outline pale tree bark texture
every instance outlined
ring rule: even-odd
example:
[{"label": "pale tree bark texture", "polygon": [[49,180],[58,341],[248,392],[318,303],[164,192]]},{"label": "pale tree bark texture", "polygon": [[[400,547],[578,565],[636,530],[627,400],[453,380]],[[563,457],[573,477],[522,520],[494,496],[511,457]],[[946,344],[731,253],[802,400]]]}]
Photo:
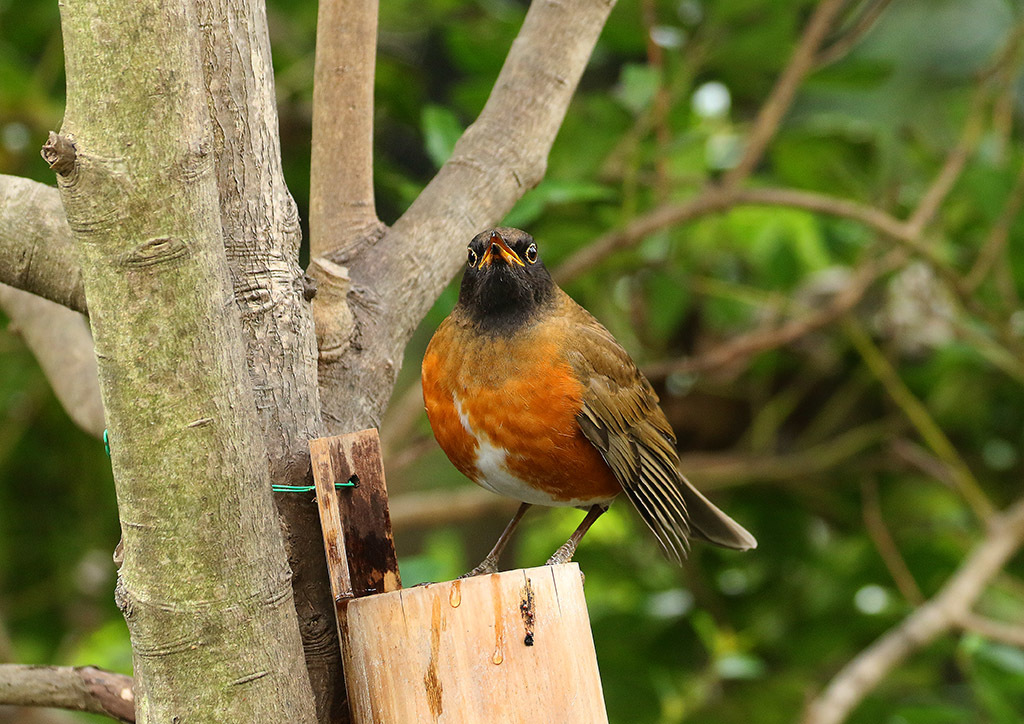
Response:
[{"label": "pale tree bark texture", "polygon": [[58,399],[67,413],[78,426],[95,437],[101,438],[105,427],[104,414],[99,392],[96,361],[88,322],[82,315],[56,303],[22,290],[0,284],[0,307],[11,321],[12,330],[20,335],[37,360]]},{"label": "pale tree bark texture", "polygon": [[27,179],[0,174],[0,282],[37,295],[81,312],[85,311],[85,295],[77,253],[58,193],[52,187]]},{"label": "pale tree bark texture", "polygon": [[73,159],[65,151],[58,180],[67,217],[78,242],[108,423],[124,550],[116,594],[132,636],[138,721],[315,721],[308,678],[295,675],[304,668],[285,552],[270,493],[265,444],[257,421],[240,328],[235,315],[223,245],[213,153],[193,7],[186,2],[68,0],[61,7],[68,82],[67,106],[62,135],[74,143]]},{"label": "pale tree bark texture", "polygon": [[[270,47],[265,6],[260,0],[194,0],[200,30],[206,97],[212,123],[214,165],[219,195],[222,231],[234,296],[240,315],[255,403],[267,447],[271,481],[289,486],[311,483],[308,440],[322,434],[312,313],[304,294],[306,285],[298,257],[301,234],[297,209],[283,178]],[[341,673],[341,659],[314,496],[279,492],[275,499],[281,515],[306,661],[321,721],[343,720],[347,710]]]}]

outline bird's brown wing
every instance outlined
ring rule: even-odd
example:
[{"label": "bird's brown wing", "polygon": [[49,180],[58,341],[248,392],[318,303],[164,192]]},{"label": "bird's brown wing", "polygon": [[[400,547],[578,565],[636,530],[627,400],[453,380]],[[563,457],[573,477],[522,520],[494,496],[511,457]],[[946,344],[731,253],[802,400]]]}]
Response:
[{"label": "bird's brown wing", "polygon": [[629,498],[661,544],[669,558],[680,564],[688,550],[688,539],[691,535],[728,548],[744,550],[756,547],[756,541],[750,533],[711,503],[684,478],[678,469],[678,454],[672,429],[659,406],[657,395],[625,351],[606,329],[581,307],[568,300],[573,308],[567,309],[567,334],[572,338],[567,359],[585,386],[583,406],[577,418],[584,435],[600,451]]}]

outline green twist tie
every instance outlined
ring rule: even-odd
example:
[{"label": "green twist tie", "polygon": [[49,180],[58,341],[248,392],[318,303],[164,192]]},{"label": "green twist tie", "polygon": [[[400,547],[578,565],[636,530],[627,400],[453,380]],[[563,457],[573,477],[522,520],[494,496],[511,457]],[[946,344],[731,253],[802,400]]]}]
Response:
[{"label": "green twist tie", "polygon": [[[273,492],[312,492],[316,489],[315,485],[291,485],[275,484],[271,486]],[[352,488],[357,488],[359,485],[359,480],[357,475],[353,475],[345,482],[336,482],[334,485],[335,489]]]}]

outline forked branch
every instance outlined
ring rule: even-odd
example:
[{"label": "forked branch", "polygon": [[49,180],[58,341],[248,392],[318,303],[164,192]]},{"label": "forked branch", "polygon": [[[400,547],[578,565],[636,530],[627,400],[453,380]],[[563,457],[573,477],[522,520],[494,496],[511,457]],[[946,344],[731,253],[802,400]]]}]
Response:
[{"label": "forked branch", "polygon": [[121,722],[135,722],[135,702],[132,677],[92,667],[72,667],[32,666],[13,664],[1,664],[0,669],[0,705],[59,708],[104,715]]}]

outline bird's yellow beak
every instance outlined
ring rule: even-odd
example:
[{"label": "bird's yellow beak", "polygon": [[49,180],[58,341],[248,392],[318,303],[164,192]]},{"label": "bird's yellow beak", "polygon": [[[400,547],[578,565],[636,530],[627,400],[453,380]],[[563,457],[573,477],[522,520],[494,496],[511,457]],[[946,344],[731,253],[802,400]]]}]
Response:
[{"label": "bird's yellow beak", "polygon": [[497,232],[492,232],[490,239],[490,245],[482,256],[478,268],[481,269],[492,264],[494,260],[499,258],[511,267],[514,263],[525,268],[525,264]]}]

